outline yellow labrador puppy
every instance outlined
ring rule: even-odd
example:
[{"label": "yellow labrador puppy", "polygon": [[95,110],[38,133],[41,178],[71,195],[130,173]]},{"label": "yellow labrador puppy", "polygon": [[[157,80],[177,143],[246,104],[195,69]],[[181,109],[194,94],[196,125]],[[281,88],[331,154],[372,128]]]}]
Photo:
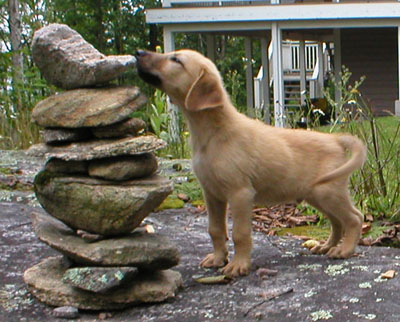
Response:
[{"label": "yellow labrador puppy", "polygon": [[[255,203],[272,205],[282,203],[305,200],[325,214],[332,223],[330,238],[323,244],[315,247],[310,251],[317,254],[326,254],[332,258],[347,258],[353,254],[360,237],[363,216],[354,206],[349,195],[348,186],[348,178],[353,171],[363,165],[366,155],[366,148],[360,140],[350,135],[333,135],[310,131],[275,128],[249,118],[237,111],[231,102],[216,66],[208,59],[197,52],[189,50],[182,50],[164,54],[145,51],[138,51],[136,55],[139,75],[147,82],[164,91],[174,104],[178,105],[188,122],[193,152],[193,168],[202,186],[209,216],[209,233],[213,243],[214,251],[202,260],[201,267],[223,267],[223,273],[232,276],[248,274],[251,264],[250,256],[252,247],[251,230],[252,207]],[[233,259],[228,263],[228,252],[226,244],[228,237],[226,219],[227,204],[229,204],[233,219],[233,230],[232,235],[235,251]]]}]

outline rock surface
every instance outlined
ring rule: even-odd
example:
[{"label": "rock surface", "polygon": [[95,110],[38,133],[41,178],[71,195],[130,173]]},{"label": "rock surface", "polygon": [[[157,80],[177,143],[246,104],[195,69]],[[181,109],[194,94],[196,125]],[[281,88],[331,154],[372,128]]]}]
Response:
[{"label": "rock surface", "polygon": [[[130,321],[229,321],[233,322],[254,321],[312,321],[319,316],[333,316],[328,321],[373,321],[396,322],[400,321],[400,274],[389,280],[379,279],[381,274],[391,269],[400,272],[400,249],[384,247],[357,247],[357,256],[344,260],[332,260],[324,256],[314,255],[301,246],[302,241],[289,237],[267,236],[260,232],[253,232],[252,270],[248,276],[236,279],[225,285],[203,285],[194,281],[195,276],[211,276],[221,274],[215,270],[206,270],[199,267],[200,260],[212,249],[207,230],[207,216],[190,207],[179,210],[170,210],[154,213],[145,219],[147,224],[152,224],[156,231],[166,235],[179,246],[182,259],[176,270],[181,272],[186,287],[172,300],[155,305],[144,305],[113,312],[109,321],[117,322]],[[56,256],[57,252],[40,241],[31,230],[30,215],[32,211],[44,213],[37,203],[31,204],[26,192],[12,191],[0,204],[0,281],[0,304],[1,320],[5,322],[26,321],[54,321],[53,308],[35,299],[29,292],[22,278],[23,271],[49,256]],[[0,167],[18,170],[17,179],[32,181],[34,175],[46,160],[28,156],[26,151],[0,151]],[[190,173],[190,160],[167,161],[166,174],[184,177]],[[81,311],[79,321],[91,322],[99,318],[99,312]],[[260,267],[278,271],[276,275],[262,280],[257,273]],[[177,172],[171,167],[178,162],[184,164],[184,171]],[[293,291],[278,297],[270,296],[291,287]],[[227,245],[232,252],[231,239]],[[166,163],[160,162],[161,169]]]},{"label": "rock surface", "polygon": [[78,267],[74,268],[70,268],[66,270],[63,276],[63,282],[80,289],[96,293],[107,293],[129,282],[138,273],[138,269],[134,267]]},{"label": "rock surface", "polygon": [[130,136],[135,136],[146,127],[146,123],[142,119],[136,118],[133,118],[107,126],[91,128],[93,135],[98,138],[110,138]]},{"label": "rock surface", "polygon": [[157,159],[153,153],[148,153],[136,156],[131,156],[108,158],[89,162],[88,170],[89,176],[96,177],[107,180],[123,181],[126,180],[140,178],[150,176],[155,173],[158,167]]},{"label": "rock surface", "polygon": [[48,144],[55,144],[59,143],[75,141],[79,141],[87,139],[91,137],[91,133],[88,129],[82,128],[78,129],[58,128],[47,128],[41,131],[41,136],[44,142]]},{"label": "rock surface", "polygon": [[[176,295],[175,299],[156,305],[146,305],[113,312],[111,321],[231,321],[311,321],[324,314],[333,316],[329,321],[371,321],[399,322],[400,315],[399,274],[390,280],[381,280],[378,276],[390,269],[395,269],[398,273],[400,265],[400,249],[383,247],[357,247],[358,256],[345,260],[332,260],[323,256],[313,255],[306,249],[301,246],[301,241],[290,238],[271,237],[259,232],[253,232],[254,246],[252,257],[252,268],[249,276],[236,279],[225,285],[204,285],[194,281],[194,277],[219,275],[219,271],[200,269],[199,263],[203,256],[212,250],[207,232],[207,215],[196,213],[190,208],[173,211],[170,210],[152,214],[148,219],[155,229],[167,235],[181,247],[182,261],[176,268],[182,274],[185,288]],[[2,202],[0,206],[0,232],[4,242],[0,247],[2,254],[0,261],[0,280],[4,282],[0,287],[0,309],[3,322],[28,321],[53,321],[52,308],[36,300],[28,291],[21,274],[34,264],[49,256],[53,256],[57,253],[45,244],[39,241],[30,228],[29,215],[32,211],[44,211],[39,208],[34,209],[24,204]],[[80,322],[90,322],[96,320],[98,312],[80,311]],[[266,268],[278,271],[276,275],[262,280],[257,273],[259,268]],[[272,295],[293,287],[292,292],[276,297]],[[232,244],[230,240],[228,244],[231,251]]]},{"label": "rock surface", "polygon": [[39,102],[34,108],[32,112],[32,119],[40,126],[50,128],[76,128],[105,126],[129,119],[131,113],[141,107],[146,101],[146,97],[142,95],[137,87],[131,86],[120,86],[118,87],[112,87],[93,89],[79,89],[63,92],[49,97]]},{"label": "rock surface", "polygon": [[32,213],[32,222],[34,230],[38,238],[53,248],[59,251],[75,262],[82,265],[99,266],[132,266],[150,270],[165,269],[171,268],[179,263],[180,257],[177,247],[165,237],[159,234],[152,234],[137,232],[123,237],[119,237],[92,242],[88,242],[78,236],[68,227],[59,221],[47,215]]},{"label": "rock surface", "polygon": [[143,219],[165,199],[173,191],[173,183],[162,177],[156,176],[140,180],[127,181],[116,184],[112,182],[82,176],[68,177],[42,170],[35,178],[35,193],[40,203],[49,214],[62,221],[71,227],[102,235],[115,235],[128,233],[140,225]]},{"label": "rock surface", "polygon": [[61,88],[68,89],[91,86],[108,82],[116,78],[129,69],[135,66],[136,60],[134,56],[127,55],[123,56],[106,56],[102,54],[90,44],[84,40],[81,35],[66,25],[60,24],[51,24],[38,30],[34,34],[32,44],[32,54],[34,61],[47,81]]},{"label": "rock surface", "polygon": [[32,293],[36,297],[43,302],[53,306],[72,306],[82,309],[92,310],[119,309],[133,305],[143,303],[150,303],[161,302],[174,297],[176,292],[182,285],[181,273],[170,270],[139,274],[125,287],[106,294],[99,294],[94,295],[90,292],[80,290],[63,282],[63,276],[68,268],[64,263],[61,257],[51,257],[44,260],[40,263],[28,269],[24,274],[24,280],[28,285]]},{"label": "rock surface", "polygon": [[79,142],[57,147],[49,147],[51,146],[44,147],[44,152],[48,158],[56,158],[68,161],[72,160],[79,161],[98,159],[126,155],[138,155],[155,151],[166,146],[166,142],[153,136],[138,136],[140,137],[126,138],[115,140],[95,140],[87,142]]}]

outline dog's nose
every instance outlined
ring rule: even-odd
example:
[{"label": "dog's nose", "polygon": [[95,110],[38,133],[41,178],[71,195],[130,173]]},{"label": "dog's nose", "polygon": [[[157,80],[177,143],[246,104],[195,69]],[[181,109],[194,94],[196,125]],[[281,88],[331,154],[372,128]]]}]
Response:
[{"label": "dog's nose", "polygon": [[147,55],[148,53],[147,51],[141,50],[137,50],[135,55],[137,59],[138,58],[139,58]]}]

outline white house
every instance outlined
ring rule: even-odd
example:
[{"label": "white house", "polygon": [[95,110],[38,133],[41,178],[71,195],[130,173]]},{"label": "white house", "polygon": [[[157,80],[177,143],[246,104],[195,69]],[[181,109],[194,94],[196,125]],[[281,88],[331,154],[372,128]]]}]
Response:
[{"label": "white house", "polygon": [[[257,77],[260,88],[254,92],[252,68],[246,68],[247,78],[248,105],[249,109],[269,101],[269,87],[272,79],[273,85],[273,106],[276,126],[283,126],[283,115],[286,103],[284,90],[285,74],[285,51],[289,45],[292,57],[297,57],[291,62],[298,70],[301,92],[306,88],[306,82],[312,82],[311,88],[314,96],[319,97],[323,85],[324,73],[328,65],[326,60],[328,56],[324,52],[324,46],[329,45],[334,53],[331,57],[335,75],[339,79],[340,66],[345,65],[353,74],[353,79],[358,79],[365,74],[366,78],[361,91],[370,100],[375,114],[400,113],[399,93],[400,63],[400,2],[393,0],[350,1],[346,0],[323,1],[313,0],[259,0],[247,1],[225,0],[164,0],[162,8],[147,10],[146,19],[149,24],[162,24],[164,31],[164,43],[165,51],[174,50],[174,34],[184,32],[202,33],[207,36],[208,56],[213,59],[215,33],[245,36],[247,62],[251,64],[252,49],[250,39],[257,39],[261,42],[262,70]],[[312,53],[306,54],[307,47],[314,47],[317,64],[312,76],[307,76],[307,61]],[[257,101],[253,98],[256,92]],[[264,108],[268,108],[268,104],[264,104]]]}]

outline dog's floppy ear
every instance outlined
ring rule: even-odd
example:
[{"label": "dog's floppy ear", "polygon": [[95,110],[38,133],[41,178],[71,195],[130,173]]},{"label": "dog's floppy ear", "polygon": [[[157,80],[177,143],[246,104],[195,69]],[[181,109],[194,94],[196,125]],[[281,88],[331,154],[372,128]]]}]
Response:
[{"label": "dog's floppy ear", "polygon": [[224,105],[223,104],[223,96],[222,87],[219,80],[217,76],[211,74],[204,69],[203,68],[199,76],[194,82],[188,92],[185,99],[185,108],[191,111],[196,111],[208,108],[212,108]]}]

